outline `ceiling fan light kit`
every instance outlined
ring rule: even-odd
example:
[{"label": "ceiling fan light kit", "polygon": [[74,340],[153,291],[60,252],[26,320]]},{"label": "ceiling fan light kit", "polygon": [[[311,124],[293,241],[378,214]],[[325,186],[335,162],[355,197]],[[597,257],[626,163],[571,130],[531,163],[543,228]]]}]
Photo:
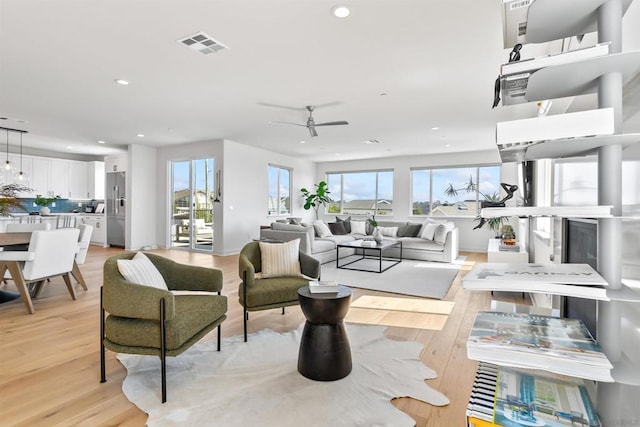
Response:
[{"label": "ceiling fan light kit", "polygon": [[346,121],[338,121],[319,123],[315,123],[313,116],[314,106],[306,106],[307,111],[309,112],[309,116],[307,120],[306,124],[302,124],[298,123],[277,121],[272,121],[269,123],[280,124],[286,124],[306,127],[309,131],[311,137],[319,136],[315,128],[319,126],[327,126],[346,125],[350,124]]}]

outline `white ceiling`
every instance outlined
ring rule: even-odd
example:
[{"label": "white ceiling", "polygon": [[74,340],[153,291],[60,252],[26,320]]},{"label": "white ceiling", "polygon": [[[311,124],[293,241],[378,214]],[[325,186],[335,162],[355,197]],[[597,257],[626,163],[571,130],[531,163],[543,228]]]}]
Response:
[{"label": "white ceiling", "polygon": [[[495,149],[495,124],[499,121],[535,116],[535,103],[491,109],[494,80],[509,51],[502,48],[501,1],[497,0],[344,0],[353,12],[347,19],[335,19],[329,10],[340,1],[312,0],[81,0],[0,0],[0,117],[0,126],[27,130],[24,147],[102,156],[134,142],[155,147],[222,138],[316,161]],[[200,30],[230,48],[208,56],[197,53],[175,42]],[[350,126],[318,127],[319,136],[311,139],[305,127],[269,124],[273,121],[306,122],[305,105],[321,105],[314,114],[316,122],[347,120]],[[559,43],[526,46],[522,58],[559,50]],[[633,2],[623,22],[639,19],[639,2]],[[551,114],[558,113],[570,102],[554,102]],[[130,86],[120,86],[113,81],[119,78],[130,80]],[[368,139],[380,140],[381,144],[365,145]]]}]

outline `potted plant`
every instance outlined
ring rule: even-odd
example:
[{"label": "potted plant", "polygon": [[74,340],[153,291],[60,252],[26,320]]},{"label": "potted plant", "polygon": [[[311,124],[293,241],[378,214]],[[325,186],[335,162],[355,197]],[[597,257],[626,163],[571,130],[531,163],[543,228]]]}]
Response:
[{"label": "potted plant", "polygon": [[50,210],[49,205],[62,197],[58,196],[60,195],[57,195],[53,197],[44,197],[38,194],[34,200],[34,204],[41,207],[40,210],[40,214],[42,215],[46,215],[50,214]]},{"label": "potted plant", "polygon": [[313,193],[304,187],[300,190],[304,199],[304,209],[308,210],[312,208],[315,210],[316,218],[318,220],[318,213],[320,206],[324,206],[328,203],[332,201],[329,196],[330,192],[328,189],[328,185],[325,181],[321,181],[317,184],[315,184],[315,193]]},{"label": "potted plant", "polygon": [[11,208],[19,209],[25,211],[27,210],[21,203],[19,198],[17,197],[19,193],[29,192],[33,190],[25,186],[18,184],[8,184],[0,186],[0,215],[5,216],[9,214]]}]

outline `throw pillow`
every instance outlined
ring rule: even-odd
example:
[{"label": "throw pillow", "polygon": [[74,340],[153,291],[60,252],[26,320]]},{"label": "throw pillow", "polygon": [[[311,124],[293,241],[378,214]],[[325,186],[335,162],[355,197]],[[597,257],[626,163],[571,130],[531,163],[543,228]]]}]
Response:
[{"label": "throw pillow", "polygon": [[378,230],[379,232],[382,236],[391,237],[397,237],[398,230],[398,226],[390,227],[384,227],[378,226]]},{"label": "throw pillow", "polygon": [[366,225],[365,221],[353,221],[352,219],[351,224],[351,234],[357,234],[366,235]]},{"label": "throw pillow", "polygon": [[273,243],[259,242],[261,254],[262,273],[263,277],[302,276],[299,258],[299,252],[300,238],[283,243]]},{"label": "throw pillow", "polygon": [[422,224],[408,223],[407,223],[401,235],[400,231],[398,231],[398,237],[417,237],[422,227]]},{"label": "throw pillow", "polygon": [[445,243],[448,232],[454,229],[456,225],[452,222],[447,221],[443,224],[439,224],[434,234],[433,240],[437,242],[442,244]]},{"label": "throw pillow", "polygon": [[328,237],[332,236],[332,233],[328,225],[323,221],[317,220],[319,221],[315,221],[313,225],[316,232],[316,235],[321,238]]},{"label": "throw pillow", "polygon": [[434,237],[436,230],[440,224],[434,223],[428,223],[423,225],[421,231],[420,238],[428,240],[434,240]]},{"label": "throw pillow", "polygon": [[352,233],[351,232],[351,216],[346,217],[348,218],[342,219],[336,216],[336,222],[342,222],[347,233],[348,234]]},{"label": "throw pillow", "polygon": [[301,218],[291,217],[289,219],[288,217],[289,224],[298,225],[302,224],[301,223]]},{"label": "throw pillow", "polygon": [[332,223],[328,223],[329,228],[333,236],[334,235],[345,235],[349,234],[346,231],[345,227],[344,222],[336,222]]},{"label": "throw pillow", "polygon": [[153,263],[149,259],[148,257],[141,252],[137,252],[135,256],[130,260],[117,260],[117,266],[119,271],[126,280],[135,284],[152,287],[164,290],[169,290],[163,277]]}]

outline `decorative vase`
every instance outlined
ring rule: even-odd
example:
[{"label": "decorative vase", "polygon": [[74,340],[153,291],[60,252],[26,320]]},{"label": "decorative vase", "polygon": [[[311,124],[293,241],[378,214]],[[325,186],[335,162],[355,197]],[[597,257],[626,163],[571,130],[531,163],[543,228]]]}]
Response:
[{"label": "decorative vase", "polygon": [[50,213],[50,208],[46,206],[42,206],[40,209],[40,215],[49,215]]},{"label": "decorative vase", "polygon": [[383,237],[377,227],[374,231],[373,235],[374,239],[377,243],[381,243],[383,239]]}]

